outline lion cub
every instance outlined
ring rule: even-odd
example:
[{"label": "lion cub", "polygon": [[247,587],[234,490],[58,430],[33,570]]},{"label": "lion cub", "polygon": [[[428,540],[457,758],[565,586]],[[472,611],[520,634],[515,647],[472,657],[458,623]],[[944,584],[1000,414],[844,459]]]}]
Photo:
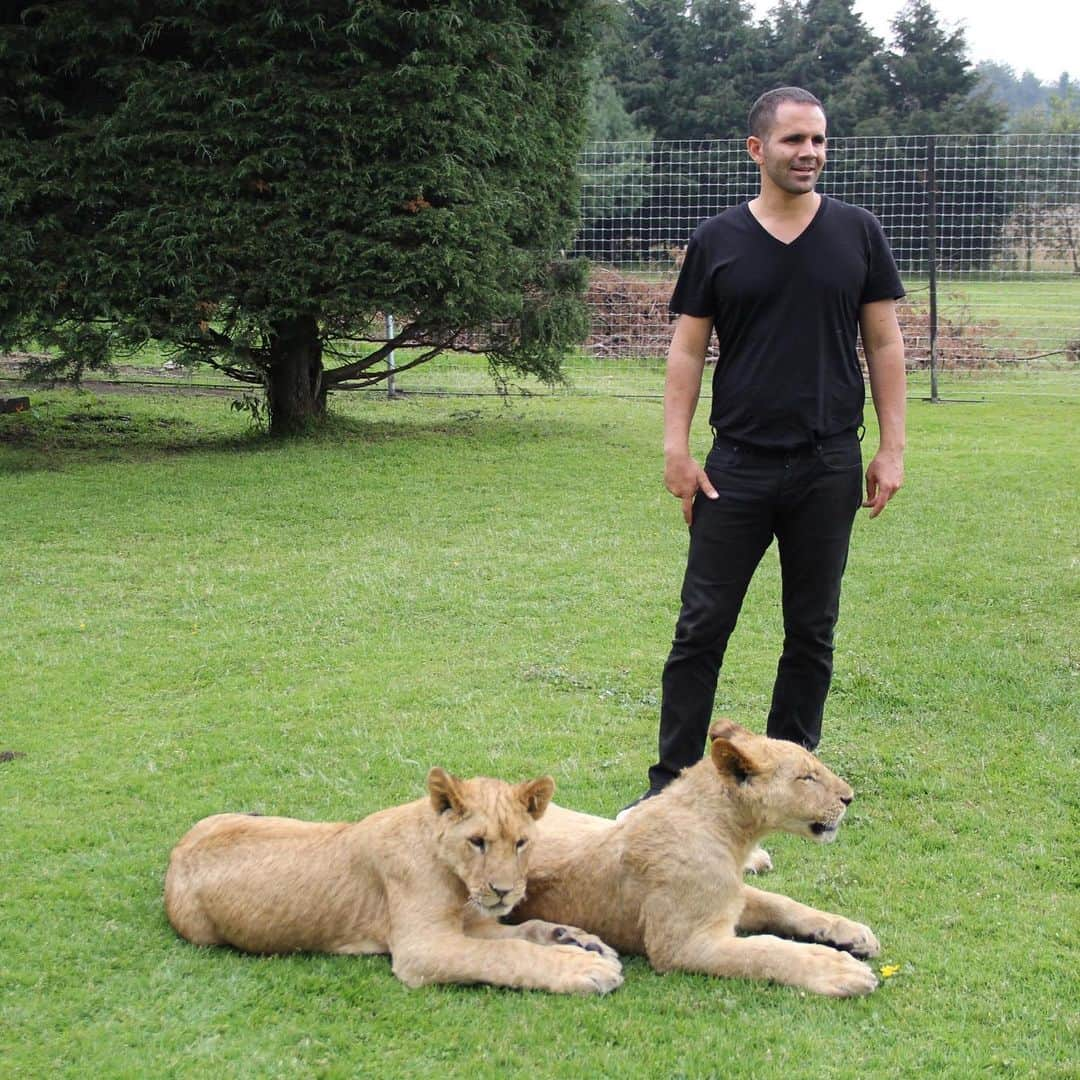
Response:
[{"label": "lion cub", "polygon": [[540,826],[528,878],[528,897],[514,915],[567,920],[590,929],[622,952],[644,954],[656,971],[685,970],[722,976],[766,979],[840,997],[871,992],[878,984],[872,969],[855,957],[877,955],[880,945],[869,927],[744,884],[742,873],[749,852],[766,833],[781,829],[820,842],[832,841],[852,796],[852,789],[806,750],[794,744],[755,735],[728,721],[717,721],[710,731],[710,754],[685,771],[660,794],[639,804],[621,823],[552,806]]},{"label": "lion cub", "polygon": [[596,937],[571,927],[533,920],[511,927],[497,922],[523,898],[535,822],[546,810],[555,786],[550,776],[514,785],[492,778],[458,779],[435,767],[428,773],[428,797],[370,815],[357,823],[314,823],[285,818],[220,813],[198,822],[173,849],[165,881],[165,910],[178,934],[198,945],[228,945],[252,953],[322,952],[346,954],[391,954],[393,973],[412,988],[431,983],[481,983],[568,993],[607,993],[620,985],[623,973],[616,953]]}]

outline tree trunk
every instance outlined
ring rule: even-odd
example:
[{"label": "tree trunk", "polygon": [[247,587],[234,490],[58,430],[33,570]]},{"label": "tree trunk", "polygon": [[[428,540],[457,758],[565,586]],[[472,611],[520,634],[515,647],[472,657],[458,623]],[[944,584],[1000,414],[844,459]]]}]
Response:
[{"label": "tree trunk", "polygon": [[272,435],[288,435],[308,430],[326,415],[326,391],[322,379],[321,343],[316,320],[313,316],[300,316],[273,324],[270,345],[270,364],[267,373],[267,401],[269,416],[269,430]]}]

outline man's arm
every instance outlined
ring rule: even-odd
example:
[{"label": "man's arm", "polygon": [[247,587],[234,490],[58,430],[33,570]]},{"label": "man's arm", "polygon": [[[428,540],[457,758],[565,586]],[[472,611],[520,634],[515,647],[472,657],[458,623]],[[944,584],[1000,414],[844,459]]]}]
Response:
[{"label": "man's arm", "polygon": [[682,512],[687,525],[691,525],[693,500],[700,487],[709,498],[716,498],[717,494],[703,469],[691,455],[689,445],[691,425],[699,397],[707,350],[713,327],[713,318],[679,315],[668,352],[664,397],[664,452],[665,460],[664,483],[668,490],[682,501]]},{"label": "man's arm", "polygon": [[860,329],[870,377],[871,394],[880,432],[879,449],[866,471],[867,497],[862,506],[870,508],[870,518],[878,516],[903,482],[903,453],[905,448],[906,384],[904,344],[897,318],[895,300],[884,300],[863,305],[860,311]]}]

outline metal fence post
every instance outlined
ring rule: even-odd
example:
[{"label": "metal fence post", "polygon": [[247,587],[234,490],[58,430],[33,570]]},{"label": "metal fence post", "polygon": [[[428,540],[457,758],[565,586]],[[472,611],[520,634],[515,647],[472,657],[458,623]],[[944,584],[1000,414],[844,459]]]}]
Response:
[{"label": "metal fence post", "polygon": [[[394,372],[396,368],[395,355],[394,349],[387,354],[387,364],[390,374],[387,379],[387,395],[389,399],[393,399],[397,396],[395,382]],[[392,314],[385,315],[386,341],[391,341],[395,335],[395,322]]]},{"label": "metal fence post", "polygon": [[930,402],[939,403],[937,345],[938,325],[937,302],[937,191],[936,162],[936,136],[927,136],[926,167],[927,210],[928,281],[929,295],[929,360],[931,387]]}]

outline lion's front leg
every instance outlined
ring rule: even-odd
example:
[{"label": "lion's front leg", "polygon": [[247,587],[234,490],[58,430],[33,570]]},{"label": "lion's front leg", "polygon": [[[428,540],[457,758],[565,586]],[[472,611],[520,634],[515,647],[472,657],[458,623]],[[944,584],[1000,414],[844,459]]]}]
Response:
[{"label": "lion's front leg", "polygon": [[741,893],[745,902],[737,924],[737,929],[745,933],[770,933],[798,940],[827,945],[860,957],[875,957],[880,951],[879,942],[869,927],[841,916],[821,911],[776,894],[746,886]]},{"label": "lion's front leg", "polygon": [[534,918],[518,924],[504,924],[482,916],[466,917],[465,931],[468,936],[493,940],[517,938],[543,946],[572,946],[596,953],[614,960],[618,960],[618,953],[598,937],[582,929],[565,924],[553,923]]},{"label": "lion's front leg", "polygon": [[877,987],[877,978],[869,966],[846,953],[822,945],[798,943],[769,935],[761,935],[741,938],[719,928],[690,935],[679,949],[666,958],[664,965],[654,964],[660,970],[682,970],[699,972],[717,976],[768,980],[829,996],[850,996],[868,994]]},{"label": "lion's front leg", "polygon": [[412,988],[432,983],[480,983],[524,989],[538,989],[556,993],[601,994],[616,989],[622,982],[622,968],[617,958],[571,945],[540,945],[516,935],[481,938],[466,935],[461,927],[437,926],[422,922],[413,926],[397,924],[391,943],[392,967],[395,975]]}]

